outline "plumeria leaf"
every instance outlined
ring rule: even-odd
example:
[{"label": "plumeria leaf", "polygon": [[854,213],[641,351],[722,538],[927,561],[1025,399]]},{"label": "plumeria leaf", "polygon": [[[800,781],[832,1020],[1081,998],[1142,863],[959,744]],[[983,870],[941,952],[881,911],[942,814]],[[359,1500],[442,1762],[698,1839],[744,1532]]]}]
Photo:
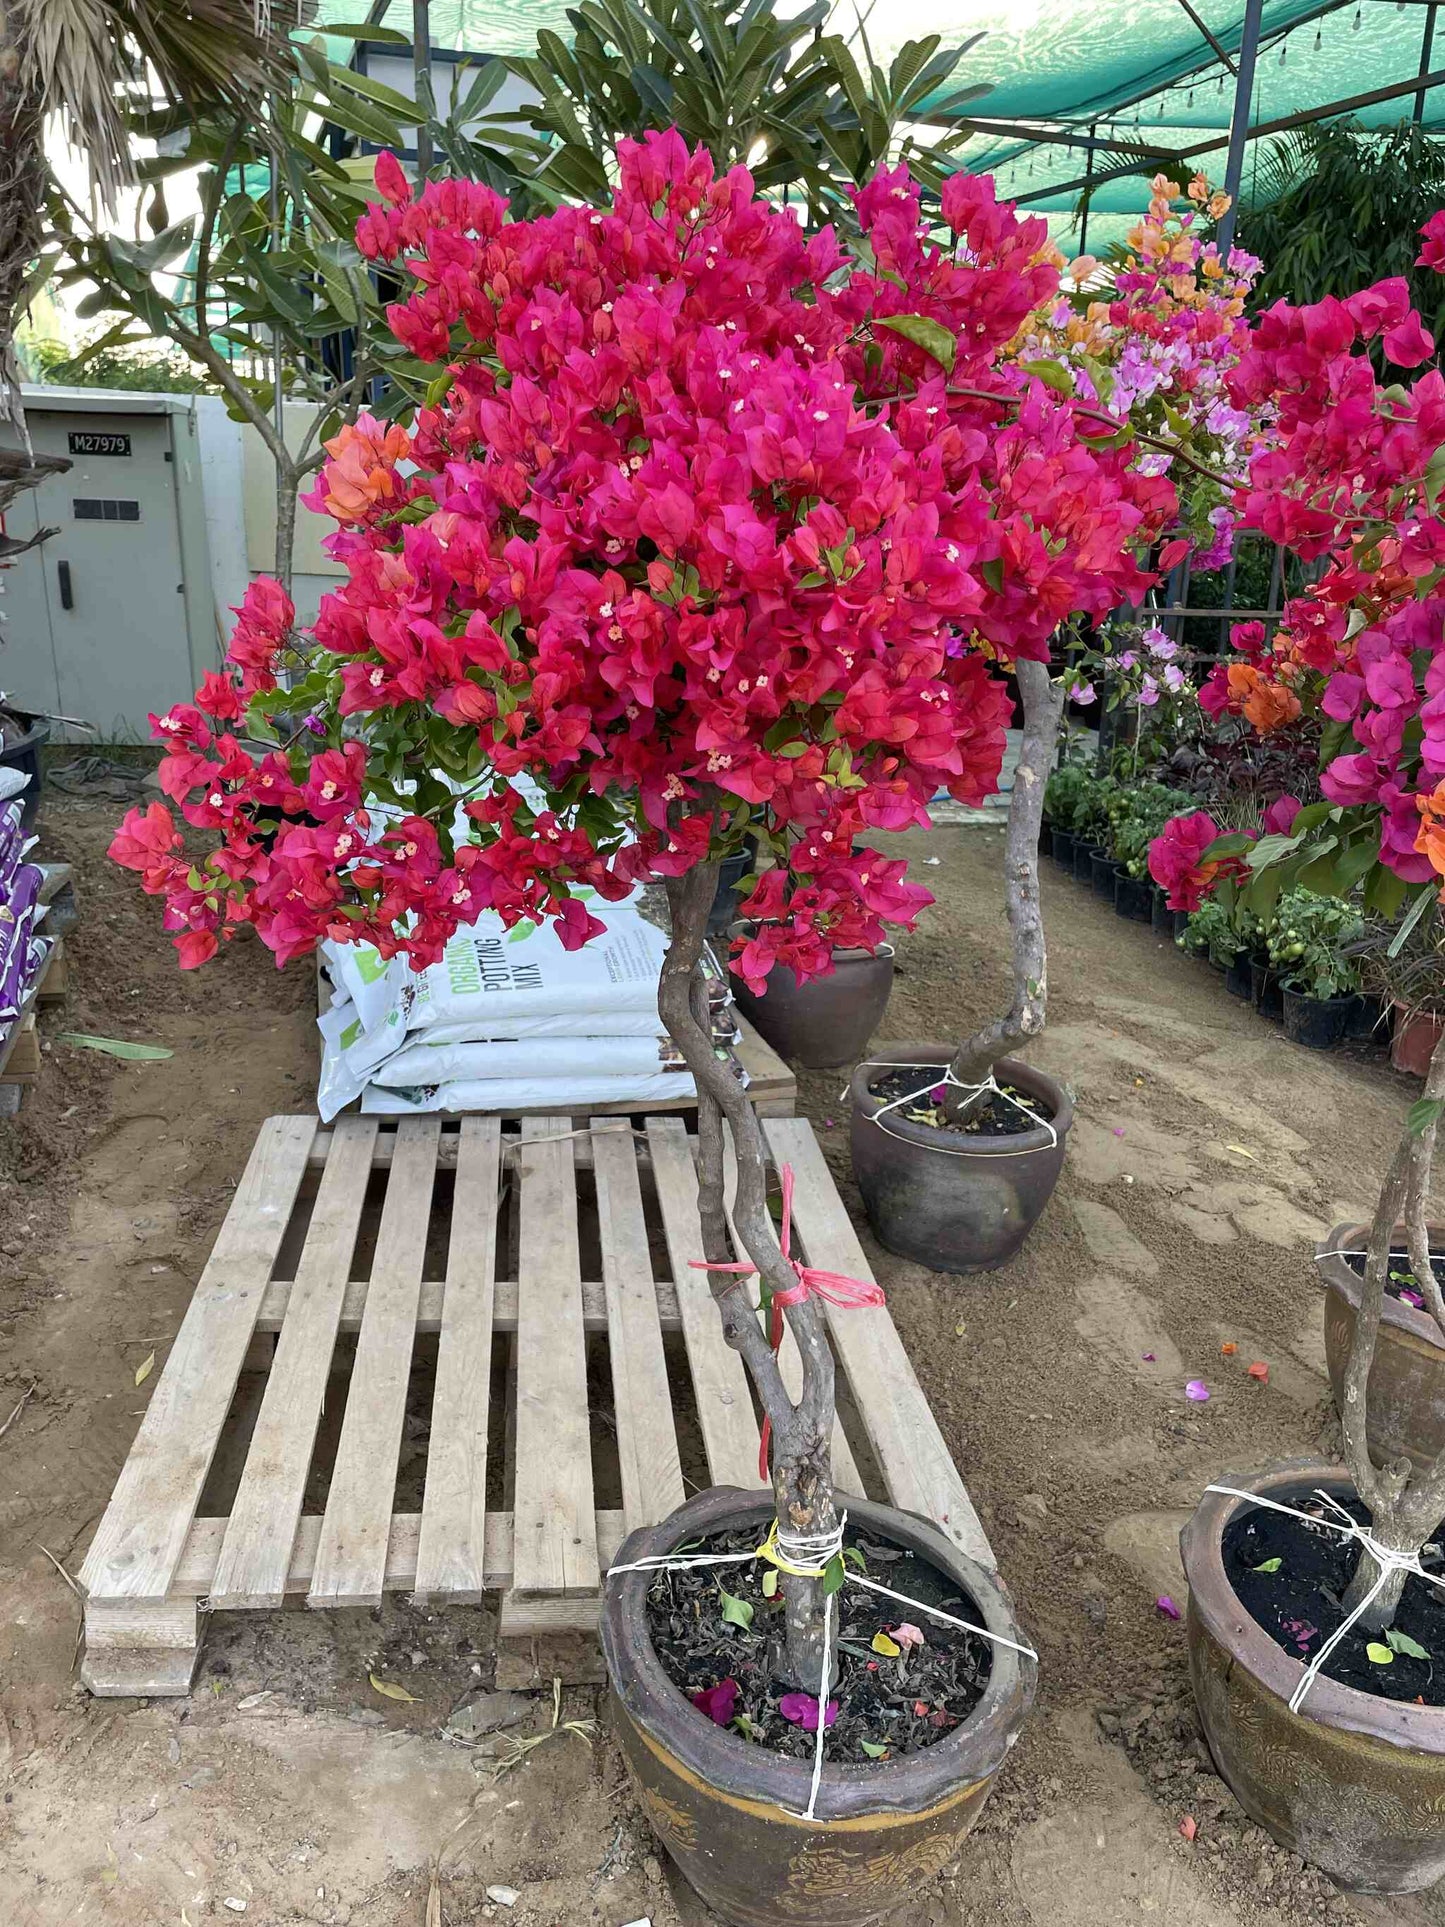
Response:
[{"label": "plumeria leaf", "polygon": [[754,1616],[754,1606],[749,1602],[729,1593],[719,1585],[718,1590],[721,1603],[721,1612],[724,1622],[733,1624],[744,1630],[751,1629]]},{"label": "plumeria leaf", "polygon": [[416,1704],[421,1702],[403,1686],[397,1683],[385,1680],[375,1673],[370,1673],[369,1678],[370,1684],[377,1693],[393,1701]]},{"label": "plumeria leaf", "polygon": [[1414,1659],[1429,1660],[1431,1656],[1428,1650],[1411,1636],[1393,1627],[1386,1632],[1385,1638],[1388,1645],[1394,1653]]},{"label": "plumeria leaf", "polygon": [[1283,1560],[1277,1556],[1264,1561],[1252,1569],[1257,1573],[1266,1574],[1274,1574],[1280,1570]]},{"label": "plumeria leaf", "polygon": [[888,1757],[890,1749],[886,1745],[866,1740],[859,1741],[861,1748],[869,1758],[880,1759]]},{"label": "plumeria leaf", "polygon": [[779,1584],[779,1574],[776,1568],[769,1567],[763,1572],[761,1584],[764,1597],[771,1599],[777,1595]]},{"label": "plumeria leaf", "polygon": [[1421,1098],[1412,1104],[1407,1114],[1407,1123],[1411,1135],[1419,1136],[1445,1116],[1445,1098]]},{"label": "plumeria leaf", "polygon": [[1379,1642],[1371,1641],[1366,1645],[1366,1655],[1371,1662],[1377,1665],[1387,1665],[1393,1662],[1394,1654],[1390,1646]]},{"label": "plumeria leaf", "polygon": [[953,370],[957,352],[957,339],[947,328],[937,321],[925,316],[915,314],[880,317],[875,318],[875,326],[886,328],[904,337],[927,353],[947,371]]},{"label": "plumeria leaf", "polygon": [[822,1587],[825,1596],[834,1595],[842,1586],[847,1573],[841,1556],[835,1555],[825,1565]]}]

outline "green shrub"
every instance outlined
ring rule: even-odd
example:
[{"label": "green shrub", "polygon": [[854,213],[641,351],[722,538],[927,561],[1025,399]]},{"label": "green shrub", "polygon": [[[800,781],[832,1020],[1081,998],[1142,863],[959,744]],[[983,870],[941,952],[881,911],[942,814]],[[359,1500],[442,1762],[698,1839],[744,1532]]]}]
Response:
[{"label": "green shrub", "polygon": [[1358,991],[1360,982],[1358,957],[1346,954],[1346,947],[1359,941],[1365,933],[1364,921],[1350,905],[1297,888],[1281,897],[1267,938],[1268,956],[1284,987],[1320,1001]]}]

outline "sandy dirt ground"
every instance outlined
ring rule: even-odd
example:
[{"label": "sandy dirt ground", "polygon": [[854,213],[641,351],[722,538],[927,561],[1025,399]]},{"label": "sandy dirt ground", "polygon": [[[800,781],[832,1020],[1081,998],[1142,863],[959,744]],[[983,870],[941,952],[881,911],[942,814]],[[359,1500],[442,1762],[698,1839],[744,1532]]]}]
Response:
[{"label": "sandy dirt ground", "polygon": [[[497,1918],[535,1926],[703,1927],[711,1917],[662,1868],[606,1733],[556,1732],[500,1777],[490,1742],[458,1732],[452,1709],[491,1684],[492,1609],[214,1615],[190,1700],[93,1701],[76,1682],[78,1603],[61,1570],[76,1571],[146,1403],[135,1376],[152,1352],[158,1370],[262,1118],[306,1108],[314,1090],[314,1001],[305,968],[280,976],[249,942],[198,976],[181,977],[149,903],[102,860],[116,806],[56,798],[43,817],[45,852],[77,864],[81,907],[68,1008],[45,1016],[45,1068],[24,1114],[0,1127],[0,1423],[34,1386],[0,1441],[0,1915],[5,1927],[247,1921],[421,1927]],[[1183,1595],[1176,1532],[1205,1484],[1224,1471],[1335,1444],[1310,1243],[1334,1218],[1367,1210],[1412,1087],[1372,1052],[1313,1057],[1225,995],[1221,982],[1047,867],[1053,1022],[1035,1056],[1074,1087],[1079,1111],[1061,1189],[1022,1256],[991,1278],[950,1280],[869,1249],[898,1323],[1043,1658],[1039,1707],[962,1859],[903,1907],[913,1927],[1225,1927],[1362,1921],[1445,1927],[1445,1894],[1391,1902],[1345,1899],[1251,1826],[1209,1768],[1189,1704],[1181,1629],[1156,1612],[1156,1594]],[[1003,926],[996,831],[951,829],[903,839],[941,902],[904,943],[885,1036],[951,1037],[1000,994]],[[804,1100],[852,1209],[841,1074],[804,1078]],[[64,1028],[161,1042],[175,1054],[163,1063],[122,1064],[56,1041]],[[523,1738],[550,1732],[551,1700],[511,1708]],[[563,1719],[594,1717],[595,1693],[568,1692]],[[370,1673],[406,1685],[409,1703],[379,1697]],[[1211,1385],[1207,1406],[1184,1400],[1193,1376]],[[1244,1375],[1254,1359],[1269,1363],[1267,1387]]]}]

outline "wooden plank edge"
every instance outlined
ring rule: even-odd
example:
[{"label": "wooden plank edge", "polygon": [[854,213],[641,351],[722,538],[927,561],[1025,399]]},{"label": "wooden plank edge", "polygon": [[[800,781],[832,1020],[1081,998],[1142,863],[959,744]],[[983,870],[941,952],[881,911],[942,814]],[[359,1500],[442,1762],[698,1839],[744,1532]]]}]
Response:
[{"label": "wooden plank edge", "polygon": [[[195,1598],[206,1611],[219,1604],[210,1600],[209,1587],[216,1568],[228,1520],[224,1517],[197,1517],[190,1529],[168,1598],[174,1600]],[[415,1584],[421,1521],[420,1513],[393,1514],[386,1558],[385,1591],[408,1592]],[[485,1530],[483,1584],[486,1591],[510,1591],[512,1583],[512,1515],[508,1510],[488,1513]],[[307,1513],[301,1519],[286,1578],[286,1595],[308,1594],[314,1572],[323,1516]],[[599,1579],[625,1537],[624,1514],[619,1510],[600,1510],[595,1516],[599,1555]],[[449,1600],[475,1604],[475,1596],[447,1595]],[[227,1600],[225,1605],[245,1607],[245,1601]]]}]

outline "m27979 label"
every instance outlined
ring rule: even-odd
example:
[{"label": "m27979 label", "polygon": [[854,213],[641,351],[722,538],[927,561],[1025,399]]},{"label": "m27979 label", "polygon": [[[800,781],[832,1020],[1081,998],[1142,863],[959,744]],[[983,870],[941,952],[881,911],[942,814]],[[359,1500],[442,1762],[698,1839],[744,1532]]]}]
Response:
[{"label": "m27979 label", "polygon": [[68,451],[73,456],[105,456],[130,457],[132,453],[131,435],[126,432],[68,431]]}]

